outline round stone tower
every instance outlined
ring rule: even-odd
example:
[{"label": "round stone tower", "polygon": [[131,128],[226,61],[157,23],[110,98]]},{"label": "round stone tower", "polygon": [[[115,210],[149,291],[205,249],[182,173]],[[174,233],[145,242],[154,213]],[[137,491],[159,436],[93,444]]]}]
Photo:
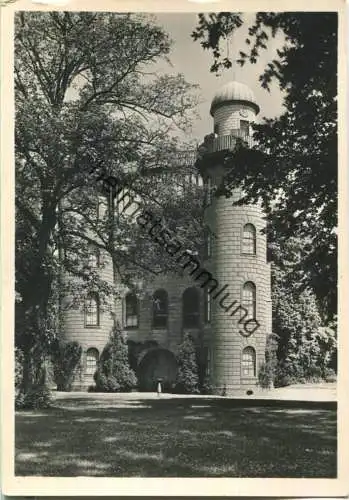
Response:
[{"label": "round stone tower", "polygon": [[217,158],[217,151],[234,150],[239,136],[252,146],[251,129],[250,125],[260,110],[253,93],[246,85],[236,82],[231,82],[222,87],[213,98],[210,111],[214,121],[214,134],[206,141],[205,160],[202,172],[207,186],[207,195],[205,216],[211,239],[210,246],[211,250],[210,257],[205,263],[213,278],[213,286],[207,288],[212,309],[211,319],[210,374],[212,383],[218,394],[234,394],[256,389],[259,368],[265,359],[266,336],[271,332],[271,306],[270,267],[266,258],[266,236],[261,231],[265,226],[262,209],[257,205],[234,206],[234,202],[241,198],[241,190],[235,185],[231,197],[215,197],[214,192],[226,173]]}]

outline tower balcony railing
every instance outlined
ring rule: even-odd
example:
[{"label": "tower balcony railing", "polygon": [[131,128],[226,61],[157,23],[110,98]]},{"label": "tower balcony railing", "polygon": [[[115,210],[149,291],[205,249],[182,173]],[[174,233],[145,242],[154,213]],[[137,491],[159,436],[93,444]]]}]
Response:
[{"label": "tower balcony railing", "polygon": [[209,141],[207,141],[207,152],[211,153],[224,150],[234,150],[236,146],[238,139],[240,139],[247,143],[249,147],[253,147],[253,138],[245,132],[238,129],[239,130],[233,130],[231,134],[227,135],[223,135],[217,136],[213,138]]}]

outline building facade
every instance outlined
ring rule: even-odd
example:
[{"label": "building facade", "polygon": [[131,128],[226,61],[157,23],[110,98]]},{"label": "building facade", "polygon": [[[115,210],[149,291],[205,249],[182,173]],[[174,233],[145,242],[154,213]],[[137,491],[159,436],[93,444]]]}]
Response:
[{"label": "building facade", "polygon": [[[84,350],[80,370],[75,379],[74,389],[85,390],[94,383],[93,378],[101,352],[106,344],[114,321],[118,321],[126,333],[129,345],[131,364],[137,373],[140,389],[147,391],[155,390],[158,378],[162,380],[165,390],[173,386],[177,374],[176,355],[185,334],[189,332],[198,347],[200,370],[209,378],[217,393],[233,394],[254,390],[257,380],[259,367],[264,362],[266,339],[271,332],[271,299],[270,266],[267,262],[266,236],[262,231],[265,225],[262,209],[258,205],[238,206],[232,204],[241,197],[240,189],[234,189],[230,198],[213,196],[225,173],[224,168],[217,162],[215,152],[234,148],[239,137],[251,144],[251,125],[260,109],[252,92],[246,85],[236,82],[231,82],[218,91],[212,100],[213,133],[205,142],[201,155],[207,155],[206,167],[196,174],[197,182],[203,182],[207,188],[207,207],[205,214],[206,250],[201,268],[182,275],[160,275],[150,283],[144,283],[141,300],[132,291],[124,290],[120,299],[111,299],[109,306],[101,308],[98,295],[90,295],[83,310],[68,308],[65,314],[64,339],[78,341]],[[100,270],[104,279],[111,282],[116,279],[109,258],[105,256],[105,265]],[[92,256],[91,266],[98,268],[101,255]],[[197,279],[205,272],[206,280]]]}]

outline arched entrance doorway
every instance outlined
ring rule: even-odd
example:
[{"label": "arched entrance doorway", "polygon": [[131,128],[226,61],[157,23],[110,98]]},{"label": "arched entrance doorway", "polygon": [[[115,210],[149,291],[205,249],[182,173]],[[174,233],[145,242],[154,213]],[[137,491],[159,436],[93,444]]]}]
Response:
[{"label": "arched entrance doorway", "polygon": [[169,391],[174,386],[177,374],[177,365],[175,357],[173,353],[165,349],[155,348],[147,351],[140,359],[138,367],[138,376],[140,388],[143,391],[156,391],[158,378],[162,380],[162,387],[164,391]]}]

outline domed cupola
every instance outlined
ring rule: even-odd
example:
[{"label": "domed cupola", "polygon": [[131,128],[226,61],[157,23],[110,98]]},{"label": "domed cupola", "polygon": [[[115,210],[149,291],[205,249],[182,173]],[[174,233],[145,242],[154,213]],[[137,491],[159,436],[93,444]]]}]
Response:
[{"label": "domed cupola", "polygon": [[226,104],[240,104],[250,106],[254,109],[255,113],[258,114],[260,109],[256,101],[253,91],[246,85],[239,82],[233,81],[227,83],[217,91],[212,101],[210,110],[210,114],[214,117],[214,112],[220,107]]}]

